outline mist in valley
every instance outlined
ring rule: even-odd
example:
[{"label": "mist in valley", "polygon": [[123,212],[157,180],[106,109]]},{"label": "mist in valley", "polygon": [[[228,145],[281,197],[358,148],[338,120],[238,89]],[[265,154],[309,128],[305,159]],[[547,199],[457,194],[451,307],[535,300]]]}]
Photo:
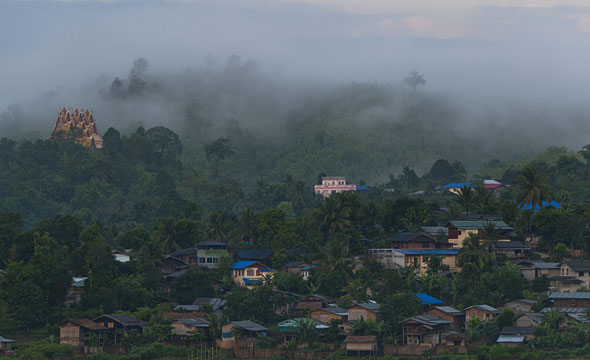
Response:
[{"label": "mist in valley", "polygon": [[[245,183],[252,183],[257,177],[276,178],[287,172],[313,181],[319,172],[344,174],[355,180],[380,181],[408,166],[424,174],[437,158],[461,161],[472,172],[493,158],[506,163],[535,155],[548,147],[563,145],[575,150],[588,143],[590,109],[586,81],[590,74],[590,10],[575,1],[501,4],[481,2],[477,7],[462,1],[449,1],[449,6],[440,9],[426,1],[410,5],[400,1],[373,1],[361,10],[351,1],[260,1],[8,1],[0,2],[0,137],[31,140],[48,138],[59,107],[88,107],[93,111],[101,134],[111,126],[128,135],[138,127],[166,126],[178,133],[184,144],[184,163],[197,168],[204,163],[203,145],[220,137],[228,138],[237,155],[230,161],[237,174],[251,172]],[[415,69],[426,81],[414,90],[403,81]]]}]

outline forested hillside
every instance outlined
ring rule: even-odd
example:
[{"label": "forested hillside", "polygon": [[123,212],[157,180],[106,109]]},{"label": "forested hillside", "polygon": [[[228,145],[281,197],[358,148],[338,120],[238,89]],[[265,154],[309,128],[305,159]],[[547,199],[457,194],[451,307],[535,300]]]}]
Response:
[{"label": "forested hillside", "polygon": [[267,71],[251,60],[245,62],[235,55],[224,62],[209,57],[202,65],[176,73],[159,73],[151,70],[146,59],[137,59],[128,75],[121,77],[104,76],[80,85],[80,89],[51,92],[26,104],[11,106],[0,115],[0,135],[15,139],[47,139],[58,107],[68,98],[72,106],[90,107],[102,133],[112,126],[127,136],[140,127],[165,126],[178,134],[183,144],[181,159],[186,168],[203,172],[208,165],[203,146],[223,136],[234,153],[217,166],[220,175],[231,171],[231,179],[250,191],[257,181],[277,182],[287,173],[311,185],[321,173],[346,175],[352,182],[383,183],[407,166],[422,176],[438,158],[462,162],[470,175],[481,169],[483,164],[495,159],[505,164],[534,155],[553,145],[567,145],[576,148],[589,142],[583,137],[590,125],[586,120],[590,112],[581,105],[547,105],[507,100],[490,99],[483,105],[469,99],[462,99],[428,90],[428,82],[414,90],[408,86],[373,83],[333,83],[291,78],[279,70]]}]

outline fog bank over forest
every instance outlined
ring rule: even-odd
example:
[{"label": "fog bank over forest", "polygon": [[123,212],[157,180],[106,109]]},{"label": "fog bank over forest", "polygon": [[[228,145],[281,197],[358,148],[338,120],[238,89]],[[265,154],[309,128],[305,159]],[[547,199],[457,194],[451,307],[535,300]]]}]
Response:
[{"label": "fog bank over forest", "polygon": [[[47,138],[60,105],[92,108],[101,132],[112,126],[125,133],[157,125],[171,127],[186,142],[187,158],[199,158],[203,144],[225,135],[254,164],[269,160],[267,176],[290,169],[286,162],[308,161],[297,168],[300,176],[331,170],[378,181],[407,165],[423,172],[439,157],[460,161],[473,168],[495,157],[506,162],[533,155],[552,145],[564,145],[576,149],[587,143],[590,128],[587,84],[590,43],[583,16],[587,8],[571,7],[513,8],[484,6],[435,16],[426,10],[401,8],[397,11],[361,13],[314,2],[243,1],[239,2],[24,2],[0,1],[0,75],[0,136],[26,139]],[[424,74],[426,84],[413,91],[402,81],[413,68]],[[133,62],[141,56],[149,61],[148,67],[132,70]],[[361,163],[368,157],[379,157],[366,170]],[[329,169],[335,157],[339,166]],[[277,153],[277,158],[267,158],[267,153]]]}]

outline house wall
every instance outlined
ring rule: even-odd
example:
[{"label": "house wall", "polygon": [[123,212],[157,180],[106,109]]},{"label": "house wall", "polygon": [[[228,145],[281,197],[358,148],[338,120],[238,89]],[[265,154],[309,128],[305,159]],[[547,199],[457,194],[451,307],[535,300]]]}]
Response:
[{"label": "house wall", "polygon": [[588,308],[590,305],[590,299],[554,299],[553,306],[553,307],[558,308],[574,307],[575,308]]},{"label": "house wall", "polygon": [[505,304],[504,308],[508,308],[510,309],[517,314],[528,313],[532,312],[532,304],[529,304],[517,301],[513,301]]},{"label": "house wall", "polygon": [[527,316],[521,316],[517,318],[516,322],[516,326],[519,327],[531,327],[529,326],[537,327],[541,325],[537,323]]},{"label": "house wall", "polygon": [[184,336],[191,335],[193,335],[189,333],[195,329],[181,322],[176,321],[171,323],[172,328],[171,330],[172,334],[176,335],[180,335]]},{"label": "house wall", "polygon": [[453,316],[449,314],[443,312],[435,308],[432,308],[426,312],[426,314],[438,317],[443,320],[450,321],[451,323],[451,328],[455,330],[462,328],[464,325],[464,316]]},{"label": "house wall", "polygon": [[[417,265],[420,273],[422,275],[426,274],[428,270],[427,258],[432,255],[406,255],[402,254],[404,257],[404,267],[413,267]],[[449,271],[454,272],[459,271],[459,268],[456,263],[456,255],[436,255],[442,258],[442,264],[449,266]]]},{"label": "house wall", "polygon": [[332,320],[344,320],[342,316],[334,314],[321,310],[316,310],[311,313],[311,318],[316,320],[324,324],[328,324]]},{"label": "house wall", "polygon": [[220,249],[197,249],[197,254],[198,266],[202,267],[211,268],[217,268],[219,264],[219,259],[225,256],[229,256],[228,250]]},{"label": "house wall", "polygon": [[577,272],[570,268],[567,264],[564,263],[560,265],[560,274],[558,275],[565,276],[574,276],[578,279],[584,282],[585,283],[581,285],[587,287],[585,288],[590,288],[590,272]]},{"label": "house wall", "polygon": [[243,278],[246,278],[250,280],[264,280],[265,276],[267,276],[260,272],[260,268],[251,266],[243,269],[236,269],[232,270],[232,276],[235,283],[240,286],[247,286],[244,282]]},{"label": "house wall", "polygon": [[470,309],[465,311],[465,321],[467,324],[470,320],[470,319],[474,317],[479,319],[483,321],[490,320],[492,320],[495,316],[492,314],[482,310],[478,308],[472,308]]},{"label": "house wall", "polygon": [[451,231],[451,229],[449,229],[449,237],[448,241],[454,245],[454,248],[462,248],[463,246],[463,241],[467,238],[469,238],[469,234],[472,233],[477,234],[479,231],[476,229],[473,230],[457,229],[455,231]]},{"label": "house wall", "polygon": [[372,312],[369,311],[359,306],[355,306],[348,309],[348,321],[353,321],[360,320],[362,317],[365,320],[372,319],[370,320],[377,321],[377,317],[376,313]]},{"label": "house wall", "polygon": [[377,343],[375,342],[371,342],[369,343],[347,343],[346,346],[346,350],[349,351],[376,351],[377,349]]},{"label": "house wall", "polygon": [[70,345],[76,347],[80,347],[80,327],[71,323],[60,326],[60,344],[65,344]]}]

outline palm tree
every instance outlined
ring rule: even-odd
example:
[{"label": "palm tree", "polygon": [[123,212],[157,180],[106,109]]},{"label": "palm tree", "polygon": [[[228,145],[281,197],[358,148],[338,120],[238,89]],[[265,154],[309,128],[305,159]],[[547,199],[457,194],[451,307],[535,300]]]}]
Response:
[{"label": "palm tree", "polygon": [[180,245],[176,242],[175,237],[175,221],[171,218],[164,218],[160,223],[155,233],[156,240],[162,245],[164,251],[168,253],[176,250],[180,249]]},{"label": "palm tree", "polygon": [[482,216],[491,206],[494,199],[492,192],[488,190],[482,185],[478,185],[475,189],[475,205],[479,212]]},{"label": "palm tree", "polygon": [[209,217],[208,222],[208,226],[205,235],[206,239],[214,240],[224,242],[226,241],[228,232],[228,227],[227,223],[230,221],[228,214],[224,211],[219,210],[212,213]]},{"label": "palm tree", "polygon": [[469,216],[469,211],[471,207],[475,200],[475,196],[472,190],[468,185],[462,187],[462,188],[458,190],[458,196],[456,200],[462,207],[466,214],[466,220],[468,220]]},{"label": "palm tree", "polygon": [[320,222],[320,229],[326,234],[330,236],[334,235],[337,231],[341,230],[350,223],[349,216],[349,209],[341,204],[336,197],[330,196],[316,208],[316,213]]},{"label": "palm tree", "polygon": [[482,233],[481,234],[485,242],[488,243],[494,241],[498,238],[499,234],[499,230],[496,226],[494,222],[490,221],[487,221],[484,225],[482,229]]},{"label": "palm tree", "polygon": [[485,244],[481,240],[479,234],[469,233],[469,237],[464,240],[463,245],[457,257],[457,260],[460,267],[467,263],[472,263],[476,265],[481,269],[493,262],[493,256],[487,250]]},{"label": "palm tree", "polygon": [[547,178],[546,174],[538,174],[535,168],[525,167],[515,181],[518,188],[517,202],[520,208],[528,209],[529,205],[532,206],[533,213],[539,206],[539,210],[543,205],[543,201],[547,202],[551,201],[551,196],[549,188],[547,186]]}]

